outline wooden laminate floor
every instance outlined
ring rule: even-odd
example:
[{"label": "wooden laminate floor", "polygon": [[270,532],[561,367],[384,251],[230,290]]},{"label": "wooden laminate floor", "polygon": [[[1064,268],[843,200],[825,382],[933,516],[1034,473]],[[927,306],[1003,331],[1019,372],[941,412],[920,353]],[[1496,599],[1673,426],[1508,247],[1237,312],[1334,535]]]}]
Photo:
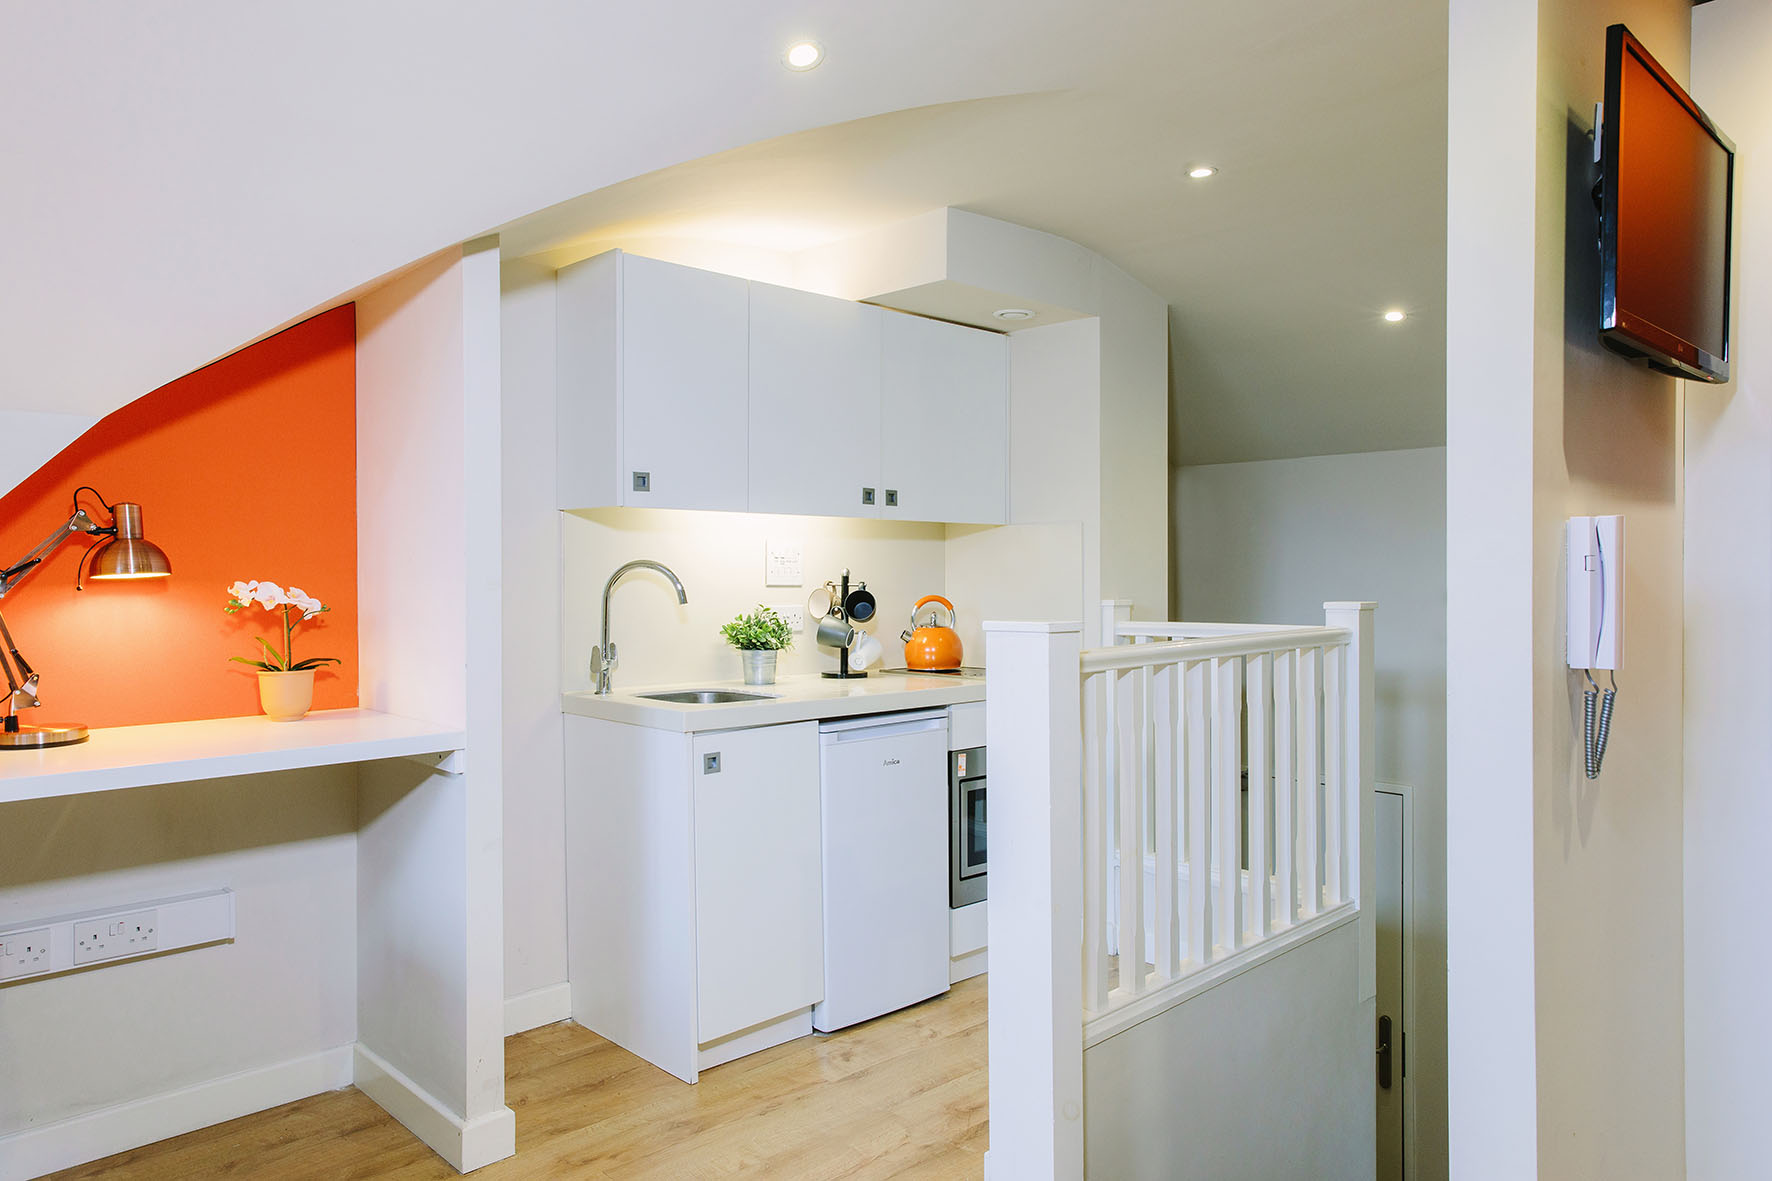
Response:
[{"label": "wooden laminate floor", "polygon": [[[700,1084],[689,1086],[579,1026],[564,1022],[514,1036],[506,1041],[507,1101],[517,1114],[517,1156],[474,1173],[477,1179],[568,1178],[609,1181],[643,1178],[979,1178],[987,1142],[986,976],[959,983],[948,995],[831,1036],[804,1038],[702,1073]],[[454,1178],[452,1169],[354,1087],[296,1102],[55,1174],[55,1178],[160,1179],[216,1178],[293,1179],[397,1178],[406,1181]]]}]

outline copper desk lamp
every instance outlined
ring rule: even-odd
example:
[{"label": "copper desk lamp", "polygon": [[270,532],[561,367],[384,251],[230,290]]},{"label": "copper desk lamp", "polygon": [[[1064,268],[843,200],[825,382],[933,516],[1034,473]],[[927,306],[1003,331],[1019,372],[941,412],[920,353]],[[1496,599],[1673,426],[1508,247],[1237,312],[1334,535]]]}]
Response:
[{"label": "copper desk lamp", "polygon": [[[111,506],[92,488],[76,489],[72,513],[68,520],[12,566],[0,570],[0,600],[67,540],[81,533],[106,539],[93,547],[82,577],[98,580],[126,580],[169,577],[171,570],[166,553],[143,537],[141,505],[127,501]],[[0,749],[39,749],[85,742],[90,734],[84,725],[30,726],[19,723],[18,710],[39,707],[40,674],[22,657],[3,618],[0,614],[0,665],[10,689],[5,717],[0,723]],[[111,515],[112,524],[101,527],[78,503],[79,492],[88,490]]]}]

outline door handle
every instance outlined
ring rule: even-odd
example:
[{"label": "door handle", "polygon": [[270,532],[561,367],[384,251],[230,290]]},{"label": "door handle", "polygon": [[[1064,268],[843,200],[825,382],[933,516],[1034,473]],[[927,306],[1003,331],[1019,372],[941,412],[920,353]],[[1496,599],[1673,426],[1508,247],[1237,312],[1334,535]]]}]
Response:
[{"label": "door handle", "polygon": [[1392,1048],[1391,1044],[1392,1020],[1388,1015],[1381,1015],[1377,1021],[1378,1043],[1376,1049],[1378,1084],[1379,1088],[1389,1090],[1392,1086]]}]

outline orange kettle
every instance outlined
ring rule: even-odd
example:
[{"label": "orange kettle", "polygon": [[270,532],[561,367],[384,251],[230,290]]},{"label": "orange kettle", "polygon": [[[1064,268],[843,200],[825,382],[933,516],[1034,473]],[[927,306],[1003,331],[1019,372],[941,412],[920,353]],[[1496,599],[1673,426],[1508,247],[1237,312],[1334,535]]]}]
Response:
[{"label": "orange kettle", "polygon": [[[954,608],[948,600],[938,595],[928,595],[917,602],[911,611],[911,628],[900,634],[905,643],[905,659],[907,668],[914,670],[952,670],[961,667],[963,655],[962,642],[953,625],[955,621]],[[938,613],[932,610],[924,623],[918,623],[918,613],[923,607],[933,603],[947,609],[947,626],[937,626]]]}]

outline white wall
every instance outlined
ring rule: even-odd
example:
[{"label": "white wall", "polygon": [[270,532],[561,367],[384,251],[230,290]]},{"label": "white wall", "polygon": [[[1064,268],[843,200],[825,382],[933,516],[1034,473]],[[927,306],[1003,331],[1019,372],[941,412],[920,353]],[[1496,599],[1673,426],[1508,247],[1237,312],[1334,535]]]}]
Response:
[{"label": "white wall", "polygon": [[[87,415],[0,410],[0,497],[4,496],[98,421]],[[19,555],[0,555],[0,562],[10,562]]]},{"label": "white wall", "polygon": [[956,623],[970,663],[982,663],[985,641],[983,625],[986,620],[1039,620],[1078,621],[1100,612],[1086,610],[1084,598],[1084,549],[1082,525],[1076,521],[991,527],[955,526],[947,527],[946,568],[947,596],[958,606],[966,603]]},{"label": "white wall", "polygon": [[[1624,20],[1678,78],[1686,75],[1690,5],[1676,0],[1452,0],[1450,28],[1448,334],[1448,815],[1450,1150],[1453,1177],[1678,1177],[1684,1165],[1681,927],[1682,632],[1681,409],[1679,385],[1605,353],[1597,343],[1598,291],[1588,132],[1602,84],[1605,26]],[[1604,776],[1591,784],[1582,775],[1579,684],[1563,665],[1563,520],[1577,513],[1624,513],[1629,534],[1622,692]]]},{"label": "white wall", "polygon": [[1092,318],[1021,331],[1010,335],[1009,496],[1011,520],[1018,524],[1079,522],[1082,530],[1083,621],[1085,648],[1098,643],[1099,613],[1086,607],[1103,597],[1101,514],[1103,499],[1101,424],[1097,408],[1101,386],[1101,321]]},{"label": "white wall", "polygon": [[1446,623],[1445,448],[1424,449],[1179,468],[1175,473],[1173,555],[1181,618],[1200,621],[1309,624],[1320,621],[1325,600],[1376,601],[1377,780],[1414,787],[1412,856],[1416,911],[1409,919],[1417,987],[1410,1003],[1408,1060],[1422,1177],[1444,1176],[1446,1153],[1445,913]]},{"label": "white wall", "polygon": [[1743,934],[1741,908],[1757,896],[1765,833],[1772,830],[1772,794],[1765,790],[1772,761],[1772,686],[1763,674],[1772,657],[1772,388],[1768,307],[1772,307],[1772,69],[1772,6],[1728,0],[1693,10],[1692,95],[1737,144],[1732,382],[1719,388],[1689,384],[1686,391],[1684,916],[1687,1175],[1696,1181],[1753,1176],[1767,1168],[1760,1101],[1765,1093],[1764,1064],[1772,1054],[1772,1022],[1765,999],[1765,981],[1772,977],[1772,945]]},{"label": "white wall", "polygon": [[230,943],[0,989],[0,1176],[8,1175],[6,1136],[105,1108],[348,1046],[356,1039],[356,774],[349,766],[9,804],[0,810],[9,850],[0,861],[0,926],[223,887],[235,890],[236,939]]},{"label": "white wall", "polygon": [[[1087,1050],[1084,1057],[1086,1174],[1121,1181],[1310,1181],[1372,1177],[1374,1168],[1370,1107],[1372,1002],[1358,1002],[1358,924],[1348,924],[1278,956]],[[1236,1064],[1258,1063],[1262,1070],[1236,1069]]]},{"label": "white wall", "polygon": [[[925,595],[945,593],[945,526],[831,518],[638,509],[580,510],[560,515],[564,590],[563,641],[558,648],[560,684],[570,691],[590,688],[587,664],[591,648],[599,642],[602,591],[609,575],[626,561],[647,557],[669,566],[682,581],[689,601],[681,606],[667,580],[645,569],[626,576],[611,595],[611,637],[620,652],[614,683],[624,688],[678,682],[732,681],[741,678],[740,659],[719,634],[719,626],[757,605],[804,605],[814,588],[850,569],[853,583],[865,580],[878,601],[876,620],[863,626],[886,647],[886,664],[903,665],[900,633],[908,623],[911,605]],[[806,586],[769,588],[764,585],[765,543],[773,539],[801,544]],[[805,630],[778,659],[778,673],[802,673],[836,669],[837,652],[816,645],[810,616]],[[955,602],[956,610],[971,614],[972,603]],[[970,660],[982,660],[981,649],[967,652]]]},{"label": "white wall", "polygon": [[[555,510],[555,271],[528,261],[510,261],[503,268],[503,580],[505,835],[511,855],[505,858],[505,992],[513,998],[562,984],[567,978],[564,844],[564,781],[562,716],[559,709],[561,613],[559,513]],[[541,1019],[563,1015],[557,1006],[538,1015]]]}]

